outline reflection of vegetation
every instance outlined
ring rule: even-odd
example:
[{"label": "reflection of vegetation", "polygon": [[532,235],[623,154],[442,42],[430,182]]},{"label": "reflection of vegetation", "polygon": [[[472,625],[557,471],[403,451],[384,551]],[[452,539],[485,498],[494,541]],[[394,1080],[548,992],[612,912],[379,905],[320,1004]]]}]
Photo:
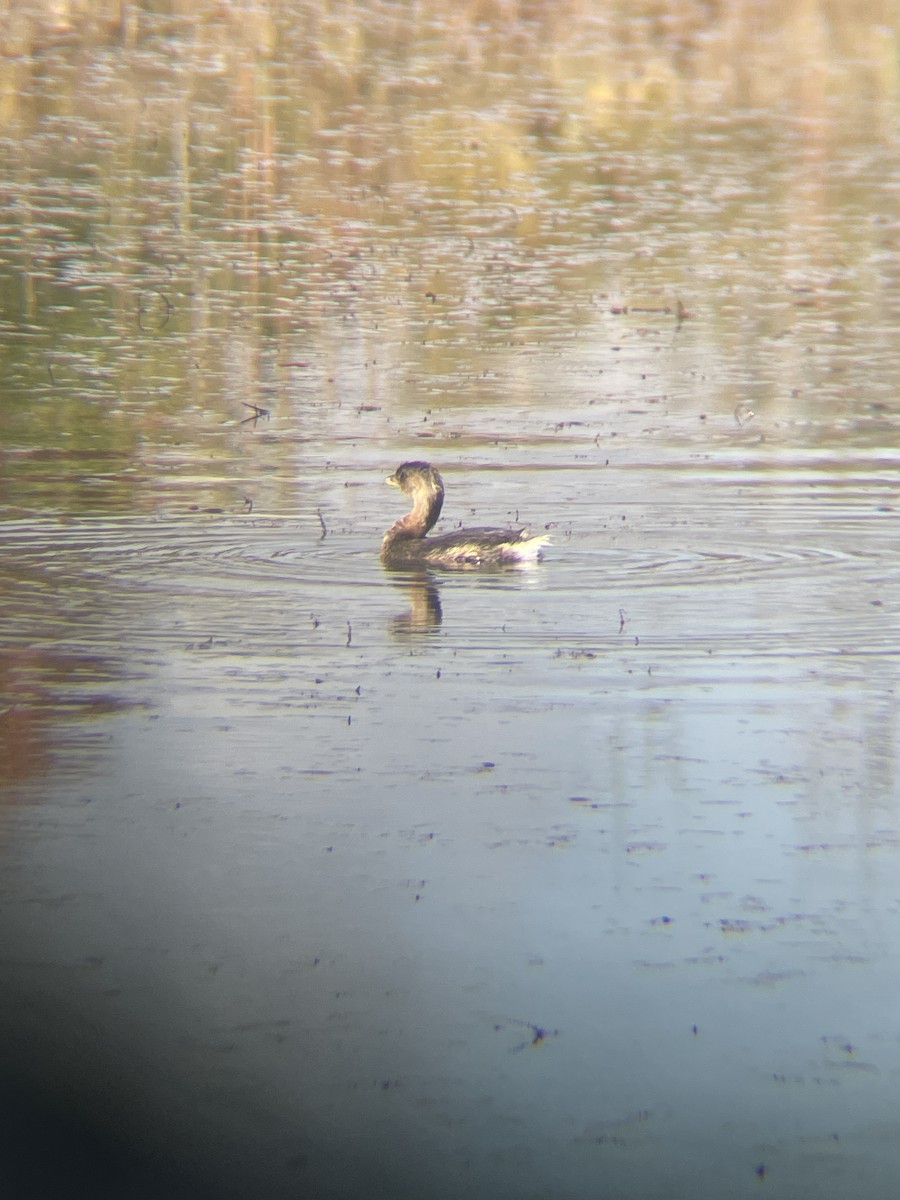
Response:
[{"label": "reflection of vegetation", "polygon": [[13,649],[0,656],[0,694],[4,702],[0,715],[0,779],[6,789],[4,799],[13,803],[18,797],[18,789],[44,777],[65,736],[59,728],[75,714],[82,716],[108,715],[132,707],[128,702],[104,691],[119,673],[114,665],[97,656],[81,656],[51,649]]},{"label": "reflection of vegetation", "polygon": [[[871,182],[893,172],[893,112],[900,90],[895,39],[900,0],[880,5],[876,19],[861,1],[728,5],[652,0],[479,0],[459,8],[437,0],[418,4],[278,2],[253,7],[161,0],[123,6],[118,0],[33,0],[0,14],[0,95],[6,135],[0,157],[11,200],[0,245],[0,365],[5,387],[0,446],[93,450],[130,457],[136,468],[203,432],[207,455],[229,461],[234,442],[209,436],[267,389],[288,394],[305,435],[311,392],[282,361],[311,360],[330,403],[329,380],[354,372],[355,388],[379,388],[365,372],[376,363],[395,406],[418,402],[417,376],[448,385],[493,371],[517,371],[518,351],[597,334],[598,300],[610,295],[672,301],[680,294],[708,317],[699,351],[705,362],[749,363],[760,335],[776,339],[790,326],[815,343],[836,327],[872,325],[896,274],[882,260],[883,226],[872,219]],[[853,357],[843,343],[816,367],[786,344],[782,393],[814,393]]]}]

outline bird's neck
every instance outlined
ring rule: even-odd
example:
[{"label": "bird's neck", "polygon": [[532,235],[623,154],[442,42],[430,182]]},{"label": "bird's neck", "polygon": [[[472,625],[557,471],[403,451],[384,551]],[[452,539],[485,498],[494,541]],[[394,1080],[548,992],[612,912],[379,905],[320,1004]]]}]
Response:
[{"label": "bird's neck", "polygon": [[388,537],[401,537],[422,538],[433,528],[439,518],[443,502],[443,492],[415,495],[412,510],[394,524],[389,532]]}]

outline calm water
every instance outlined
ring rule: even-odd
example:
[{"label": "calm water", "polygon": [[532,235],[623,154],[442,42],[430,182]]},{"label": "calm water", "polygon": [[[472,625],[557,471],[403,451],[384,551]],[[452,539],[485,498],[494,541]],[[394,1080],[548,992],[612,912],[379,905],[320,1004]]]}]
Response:
[{"label": "calm water", "polygon": [[[715,20],[685,6],[495,5],[452,16],[440,6],[152,5],[3,17],[0,257],[0,750],[4,1124],[39,1143],[13,1179],[14,1195],[602,1200],[745,1197],[894,1200],[900,1175],[900,840],[897,703],[900,560],[895,499],[898,458],[898,18],[786,5]],[[383,478],[406,458],[434,460],[448,484],[443,526],[527,523],[553,537],[544,562],[529,570],[416,577],[381,570],[377,544],[403,503]]]}]

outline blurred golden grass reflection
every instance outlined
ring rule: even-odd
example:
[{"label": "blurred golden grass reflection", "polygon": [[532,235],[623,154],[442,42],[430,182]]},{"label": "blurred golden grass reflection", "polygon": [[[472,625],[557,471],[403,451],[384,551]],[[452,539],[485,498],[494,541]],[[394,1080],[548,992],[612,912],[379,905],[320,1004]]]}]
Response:
[{"label": "blurred golden grass reflection", "polygon": [[[433,378],[435,390],[484,369],[477,347],[549,343],[596,320],[595,295],[701,307],[709,319],[702,335],[722,358],[747,355],[747,336],[719,300],[740,287],[747,312],[759,301],[759,329],[775,338],[788,320],[769,304],[773,277],[821,290],[839,265],[844,280],[828,311],[836,323],[854,303],[883,306],[897,274],[885,259],[885,233],[897,216],[892,192],[872,201],[871,180],[891,177],[896,165],[899,2],[601,2],[387,2],[49,0],[6,6],[0,14],[0,159],[9,202],[0,225],[0,365],[15,403],[0,426],[0,444],[55,444],[64,430],[82,437],[86,411],[116,402],[119,426],[92,427],[93,442],[129,451],[189,405],[231,416],[274,371],[264,356],[273,341],[282,360],[315,358],[325,388],[353,361]],[[50,387],[55,403],[43,411],[34,399]]]},{"label": "blurred golden grass reflection", "polygon": [[519,118],[533,118],[520,132],[573,132],[582,123],[611,123],[622,106],[654,104],[660,114],[721,108],[795,106],[794,111],[854,93],[896,99],[898,84],[898,4],[892,0],[754,0],[742,3],[665,0],[559,0],[397,3],[393,0],[336,3],[221,0],[217,2],[128,3],[123,0],[34,0],[6,7],[0,16],[4,110],[7,119],[27,118],[29,87],[45,78],[46,60],[61,52],[71,57],[73,89],[55,96],[61,107],[80,104],[78,67],[96,55],[125,50],[108,69],[122,101],[152,99],[143,91],[153,74],[134,70],[144,55],[165,49],[187,88],[198,87],[190,71],[207,78],[229,76],[232,110],[266,95],[276,108],[279,98],[264,86],[267,63],[297,89],[280,99],[302,98],[308,119],[285,133],[299,139],[348,105],[365,104],[370,119],[412,108],[517,102]]}]

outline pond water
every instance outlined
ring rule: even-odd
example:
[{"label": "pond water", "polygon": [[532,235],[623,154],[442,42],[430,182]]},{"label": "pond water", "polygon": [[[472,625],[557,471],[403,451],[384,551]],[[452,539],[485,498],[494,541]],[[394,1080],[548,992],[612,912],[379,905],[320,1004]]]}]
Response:
[{"label": "pond water", "polygon": [[[165,1196],[571,1200],[758,1196],[893,1200],[900,1171],[900,841],[897,692],[900,543],[897,538],[900,99],[896,6],[761,5],[729,14],[688,4],[348,5],[24,5],[0,19],[5,209],[0,221],[0,624],[0,911],[5,1125],[38,1145],[11,1177],[15,1193]],[[552,537],[543,562],[517,571],[412,574],[381,569],[378,542],[404,503],[384,478],[405,459],[433,460],[448,487],[442,527],[525,524]]]}]

